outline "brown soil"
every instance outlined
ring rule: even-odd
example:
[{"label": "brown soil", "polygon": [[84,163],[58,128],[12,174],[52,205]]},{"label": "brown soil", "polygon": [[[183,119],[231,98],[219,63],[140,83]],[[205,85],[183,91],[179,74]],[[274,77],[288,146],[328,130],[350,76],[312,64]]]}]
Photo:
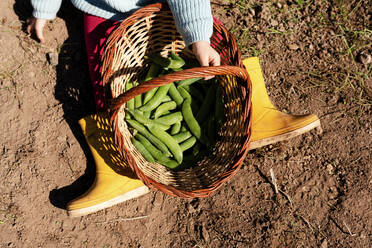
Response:
[{"label": "brown soil", "polygon": [[[320,117],[324,133],[312,131],[301,136],[250,152],[238,174],[208,199],[181,200],[155,191],[143,196],[82,218],[68,218],[64,209],[67,202],[84,192],[92,182],[95,173],[92,159],[76,120],[94,111],[91,89],[87,69],[82,31],[82,15],[65,1],[57,19],[49,23],[45,33],[48,42],[42,45],[26,35],[24,31],[26,18],[32,14],[27,0],[2,0],[0,4],[0,106],[1,120],[0,247],[323,247],[371,247],[372,235],[371,167],[372,121],[371,96],[372,88],[372,66],[367,57],[372,55],[371,4],[369,0],[261,1],[213,1],[213,12],[235,35],[245,56],[259,55],[271,100],[280,109],[294,114],[315,113]],[[47,55],[50,51],[59,54],[58,66],[50,65]],[[281,193],[275,194],[270,175],[272,167]]]}]

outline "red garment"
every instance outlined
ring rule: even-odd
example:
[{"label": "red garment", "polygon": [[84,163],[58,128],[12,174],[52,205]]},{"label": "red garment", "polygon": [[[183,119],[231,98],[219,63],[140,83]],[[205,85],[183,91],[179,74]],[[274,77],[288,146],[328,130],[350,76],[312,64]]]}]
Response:
[{"label": "red garment", "polygon": [[84,35],[85,39],[86,49],[88,60],[88,64],[90,76],[93,87],[93,91],[96,108],[97,112],[104,110],[106,109],[104,98],[104,90],[101,75],[101,60],[104,50],[104,45],[106,40],[110,34],[119,22],[110,20],[87,14],[84,14]]}]

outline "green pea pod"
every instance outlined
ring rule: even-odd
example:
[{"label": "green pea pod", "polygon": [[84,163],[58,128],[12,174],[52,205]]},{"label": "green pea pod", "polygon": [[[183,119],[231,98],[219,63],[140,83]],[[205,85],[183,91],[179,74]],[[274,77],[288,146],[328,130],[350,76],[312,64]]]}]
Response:
[{"label": "green pea pod", "polygon": [[149,55],[150,60],[151,60],[158,65],[163,68],[168,68],[169,63],[170,65],[170,61],[169,59],[164,57],[159,54],[155,54],[150,56]]},{"label": "green pea pod", "polygon": [[[134,97],[135,108],[138,108],[142,106],[142,94],[140,94]],[[139,84],[137,83],[132,84],[135,86],[136,86]]]},{"label": "green pea pod", "polygon": [[187,127],[182,123],[181,126],[181,130],[179,131],[183,132],[188,131]]},{"label": "green pea pod", "polygon": [[168,67],[168,68],[175,69],[181,68],[181,67],[185,65],[185,61],[182,58],[172,51],[171,50],[170,55],[171,61],[169,66]]},{"label": "green pea pod", "polygon": [[145,111],[144,113],[143,111],[143,116],[147,118],[150,118],[151,112],[152,111]]},{"label": "green pea pod", "polygon": [[151,163],[154,163],[155,161],[153,157],[148,150],[144,147],[142,143],[137,140],[133,137],[132,136],[131,140],[133,144],[142,155],[145,159]]},{"label": "green pea pod", "polygon": [[143,135],[149,140],[159,149],[164,152],[165,155],[169,157],[172,156],[167,147],[164,143],[152,134],[141,124],[135,120],[130,119],[125,121],[128,123],[141,134]]},{"label": "green pea pod", "polygon": [[174,84],[175,83],[172,83],[169,89],[169,94],[171,97],[177,104],[179,106],[181,105],[184,99],[183,98],[178,90]]},{"label": "green pea pod", "polygon": [[172,51],[170,51],[170,55],[171,59],[175,60],[184,61],[181,57],[174,52]]},{"label": "green pea pod", "polygon": [[145,117],[141,111],[134,109],[136,110],[128,110],[128,111],[134,118],[135,119],[139,122],[144,125],[152,124],[157,126],[159,128],[163,130],[166,130],[170,128],[170,125],[166,125],[161,122],[156,121]]},{"label": "green pea pod", "polygon": [[177,105],[175,101],[169,101],[171,102],[166,102],[161,104],[156,110],[154,116],[155,120],[156,119],[161,116],[165,114],[164,113],[170,110],[176,109]]},{"label": "green pea pod", "polygon": [[182,112],[184,119],[190,130],[193,135],[198,139],[202,138],[201,137],[201,128],[199,124],[195,118],[192,112],[191,105],[191,101],[188,99],[186,99],[182,105]]},{"label": "green pea pod", "polygon": [[187,86],[182,86],[190,95],[198,100],[198,101],[203,102],[205,97],[203,95],[198,89],[191,85]]},{"label": "green pea pod", "polygon": [[128,114],[128,111],[125,116],[125,120],[127,120],[132,118],[130,114]]},{"label": "green pea pod", "polygon": [[[167,115],[171,113],[170,111],[167,111],[162,114],[163,115]],[[151,117],[153,118],[151,119],[155,119],[155,112],[154,112]]]},{"label": "green pea pod", "polygon": [[201,153],[200,148],[201,144],[198,142],[194,145],[193,150],[192,152],[193,156],[197,156]]},{"label": "green pea pod", "polygon": [[182,87],[183,86],[188,86],[202,79],[201,77],[196,77],[198,78],[191,78],[179,81],[178,84],[178,86]]},{"label": "green pea pod", "polygon": [[178,122],[172,125],[170,134],[173,135],[175,135],[179,133],[181,128],[181,122]]},{"label": "green pea pod", "polygon": [[[129,109],[134,109],[135,105],[134,103],[134,99],[133,98],[126,103],[126,107]],[[126,92],[127,91],[133,87],[133,84],[131,82],[127,82],[125,88]]]},{"label": "green pea pod", "polygon": [[164,158],[158,160],[155,162],[159,162],[158,163],[168,167],[169,168],[173,169],[178,167],[179,166],[179,162],[178,164],[175,160],[164,157]]},{"label": "green pea pod", "polygon": [[153,62],[150,66],[149,71],[148,71],[146,76],[144,80],[144,81],[148,81],[153,79],[154,78],[158,76],[161,69],[161,68],[158,64],[154,63]]},{"label": "green pea pod", "polygon": [[151,142],[142,135],[138,133],[135,136],[139,141],[145,147],[147,151],[149,151],[151,155],[155,158],[155,161],[170,168],[174,168],[178,166],[178,163],[174,160],[168,158],[159,150],[154,146],[151,143]]},{"label": "green pea pod", "polygon": [[204,122],[204,121],[208,115],[211,111],[211,109],[214,102],[215,104],[215,95],[216,97],[215,91],[215,87],[212,87],[212,86],[208,89],[207,94],[196,116],[196,118],[200,124],[201,123]]},{"label": "green pea pod", "polygon": [[150,153],[156,160],[162,159],[162,158],[166,156],[158,149],[145,137],[139,133],[138,132],[135,136],[142,144]]},{"label": "green pea pod", "polygon": [[184,99],[189,99],[191,103],[192,99],[192,98],[190,94],[184,87],[178,86],[177,88],[179,92]]},{"label": "green pea pod", "polygon": [[162,99],[166,96],[170,86],[169,84],[161,86],[159,88],[153,97],[144,105],[140,107],[140,110],[143,111],[150,111],[154,109],[160,105],[162,101]]},{"label": "green pea pod", "polygon": [[162,103],[168,102],[174,100],[168,95],[167,95],[162,99]]},{"label": "green pea pod", "polygon": [[180,133],[173,136],[172,137],[178,142],[176,143],[180,143],[186,140],[192,136],[192,134],[188,131],[182,131],[184,132],[180,132]]},{"label": "green pea pod", "polygon": [[158,87],[156,88],[154,88],[148,91],[144,94],[144,97],[143,104],[146,104],[156,93],[158,89]]},{"label": "green pea pod", "polygon": [[156,123],[162,123],[164,125],[172,125],[183,120],[183,116],[181,112],[178,111],[161,117],[156,119]]},{"label": "green pea pod", "polygon": [[171,56],[167,58],[165,58],[158,54],[152,55],[154,56],[149,57],[153,62],[159,65],[164,69],[174,69],[181,68],[185,63],[185,62],[182,58],[175,54],[173,55],[173,59],[172,57],[172,53],[171,51]]},{"label": "green pea pod", "polygon": [[141,94],[134,97],[135,103],[135,108],[138,108],[142,106],[142,95]]},{"label": "green pea pod", "polygon": [[199,109],[199,108],[196,102],[192,97],[188,91],[183,87],[177,87],[177,88],[184,99],[189,99],[191,104],[192,111],[193,113],[197,113]]},{"label": "green pea pod", "polygon": [[171,70],[174,72],[181,71],[184,69],[180,68],[172,68]]},{"label": "green pea pod", "polygon": [[194,137],[191,137],[185,141],[181,143],[180,142],[180,147],[183,152],[191,148],[192,147],[193,147],[197,140],[196,137],[192,136]]},{"label": "green pea pod", "polygon": [[147,126],[150,132],[166,145],[173,155],[173,156],[178,163],[181,163],[183,158],[183,154],[181,149],[180,147],[173,137],[166,132],[158,128],[154,125],[151,125],[151,124]]}]

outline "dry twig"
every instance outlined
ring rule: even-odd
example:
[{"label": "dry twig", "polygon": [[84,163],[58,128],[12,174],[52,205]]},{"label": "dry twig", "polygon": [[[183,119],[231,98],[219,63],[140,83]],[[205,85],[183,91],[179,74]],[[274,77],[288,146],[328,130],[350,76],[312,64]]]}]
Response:
[{"label": "dry twig", "polygon": [[149,217],[149,215],[146,215],[144,216],[131,217],[125,218],[120,218],[109,220],[96,222],[97,224],[100,223],[110,223],[122,221],[127,221],[136,220],[143,219]]},{"label": "dry twig", "polygon": [[272,178],[272,184],[274,185],[275,193],[277,194],[279,193],[278,188],[276,182],[275,176],[272,167],[270,170],[271,180]]},{"label": "dry twig", "polygon": [[345,222],[344,220],[343,223],[345,227],[346,227],[348,231],[351,236],[355,236],[357,234],[353,234],[348,226]]}]

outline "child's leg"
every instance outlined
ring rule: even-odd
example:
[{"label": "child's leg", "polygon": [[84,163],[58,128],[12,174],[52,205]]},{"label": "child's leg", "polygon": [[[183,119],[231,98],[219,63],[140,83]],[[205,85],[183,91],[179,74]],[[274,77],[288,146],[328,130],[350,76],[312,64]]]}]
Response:
[{"label": "child's leg", "polygon": [[108,20],[88,14],[84,14],[84,33],[86,46],[86,50],[88,59],[88,64],[90,76],[93,88],[93,92],[97,111],[105,110],[106,106],[104,106],[104,90],[103,86],[100,72],[101,68],[101,59],[104,49],[104,44],[110,33],[115,28],[118,23],[117,21]]}]

